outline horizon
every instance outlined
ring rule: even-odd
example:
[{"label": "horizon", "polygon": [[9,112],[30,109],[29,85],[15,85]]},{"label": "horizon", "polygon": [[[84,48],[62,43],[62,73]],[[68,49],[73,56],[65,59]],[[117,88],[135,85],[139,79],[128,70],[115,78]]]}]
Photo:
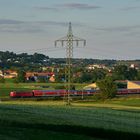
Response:
[{"label": "horizon", "polygon": [[[140,59],[113,59],[109,58],[107,59],[93,58],[85,58],[75,57],[71,58],[74,59],[88,59],[99,60],[103,61],[101,60],[105,60],[118,61],[140,61]],[[49,57],[49,59],[66,59],[66,57],[51,57],[46,54],[35,52],[31,53],[23,52],[18,53],[11,51],[10,51],[6,50],[11,53],[12,52],[16,54],[17,55],[19,55],[23,53],[27,53],[27,55],[33,55],[35,53],[42,54]],[[7,52],[5,51],[0,51],[1,52]]]}]

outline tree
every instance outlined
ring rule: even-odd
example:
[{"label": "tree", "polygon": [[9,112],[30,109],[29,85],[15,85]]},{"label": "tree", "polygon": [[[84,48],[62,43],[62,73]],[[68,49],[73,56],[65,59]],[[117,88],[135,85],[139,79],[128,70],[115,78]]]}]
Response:
[{"label": "tree", "polygon": [[114,82],[111,77],[106,77],[105,79],[97,81],[97,86],[99,87],[101,94],[104,99],[111,98],[115,97],[117,91],[117,87],[115,83]]},{"label": "tree", "polygon": [[4,77],[0,76],[0,83],[5,83],[5,81]]},{"label": "tree", "polygon": [[23,70],[18,70],[17,82],[19,82],[24,83],[26,80],[25,76],[26,72]]},{"label": "tree", "polygon": [[107,73],[106,70],[102,69],[99,69],[98,68],[94,69],[91,73],[92,78],[92,82],[96,82],[98,80],[104,79]]},{"label": "tree", "polygon": [[128,76],[128,67],[125,65],[118,65],[114,68],[113,73],[113,78],[116,80],[126,80]]},{"label": "tree", "polygon": [[125,65],[119,65],[115,67],[113,72],[113,76],[114,80],[136,80],[138,76],[138,71],[134,68],[129,68]]},{"label": "tree", "polygon": [[63,68],[61,68],[56,72],[55,77],[55,81],[58,82],[64,82],[66,80],[65,77],[65,69]]},{"label": "tree", "polygon": [[137,73],[137,75],[136,80],[140,80],[140,69]]},{"label": "tree", "polygon": [[127,80],[136,80],[138,76],[138,71],[134,68],[129,68],[128,74],[127,78],[129,79]]},{"label": "tree", "polygon": [[80,79],[81,82],[91,82],[92,78],[91,73],[87,72],[83,72]]}]

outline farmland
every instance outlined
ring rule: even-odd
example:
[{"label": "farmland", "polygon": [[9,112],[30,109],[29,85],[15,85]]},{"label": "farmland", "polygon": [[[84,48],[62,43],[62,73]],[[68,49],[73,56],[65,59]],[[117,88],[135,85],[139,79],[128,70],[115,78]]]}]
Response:
[{"label": "farmland", "polygon": [[[0,139],[5,140],[37,140],[41,140],[45,139],[50,140],[61,140],[65,139],[70,140],[87,140],[122,139],[138,139],[140,135],[140,98],[136,96],[137,97],[125,97],[116,98],[112,100],[101,101],[85,100],[73,100],[71,106],[66,106],[64,100],[53,100],[55,101],[47,100],[41,100],[37,101],[30,100],[26,101],[22,100],[8,101],[0,101]],[[42,90],[42,86],[52,89],[56,85],[34,84],[16,84],[10,83],[8,84],[1,84],[0,93],[0,98],[8,98],[9,91],[14,90],[29,90],[41,88]],[[77,85],[79,89],[82,85]]]},{"label": "farmland", "polygon": [[0,115],[1,113],[0,120],[0,138],[4,140],[9,138],[17,140],[20,139],[39,139],[40,136],[42,140],[46,138],[51,139],[91,139],[95,138],[95,140],[106,138],[111,139],[125,138],[130,139],[133,137],[136,138],[140,135],[140,121],[139,123],[140,115],[140,108],[135,106],[125,106],[118,104],[105,103],[99,106],[99,103],[73,103],[72,106],[65,106],[62,101],[11,101],[9,102],[0,102]]}]

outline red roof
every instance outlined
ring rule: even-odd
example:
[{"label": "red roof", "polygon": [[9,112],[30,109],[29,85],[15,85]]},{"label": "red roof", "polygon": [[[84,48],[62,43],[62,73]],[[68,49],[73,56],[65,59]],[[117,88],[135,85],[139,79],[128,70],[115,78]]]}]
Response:
[{"label": "red roof", "polygon": [[35,76],[51,76],[55,74],[52,72],[26,72],[26,77]]}]

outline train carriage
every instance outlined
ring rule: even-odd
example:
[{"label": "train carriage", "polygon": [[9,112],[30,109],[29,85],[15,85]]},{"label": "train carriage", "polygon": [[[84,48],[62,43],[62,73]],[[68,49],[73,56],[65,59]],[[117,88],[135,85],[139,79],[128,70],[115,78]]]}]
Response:
[{"label": "train carriage", "polygon": [[31,91],[32,92],[28,91],[13,91],[11,92],[10,93],[10,97],[14,97],[12,98],[17,97],[15,98],[22,97],[33,97],[33,92]]},{"label": "train carriage", "polygon": [[49,96],[63,96],[65,92],[64,90],[33,90],[34,96],[35,97]]}]

